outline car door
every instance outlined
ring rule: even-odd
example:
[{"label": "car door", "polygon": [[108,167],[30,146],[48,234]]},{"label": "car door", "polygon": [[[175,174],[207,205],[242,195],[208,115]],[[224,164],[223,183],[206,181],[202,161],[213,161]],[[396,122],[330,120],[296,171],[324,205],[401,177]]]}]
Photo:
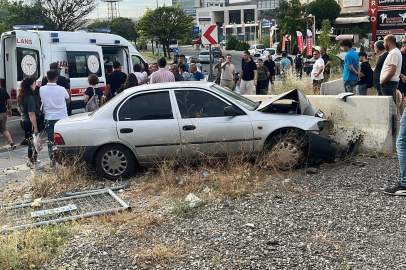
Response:
[{"label": "car door", "polygon": [[174,116],[172,108],[173,105],[168,90],[156,90],[158,91],[136,93],[125,100],[120,106],[117,111],[117,132],[120,139],[128,143],[134,147],[138,156],[139,162],[149,162],[157,161],[176,156],[181,154],[180,143],[180,134],[178,121]]},{"label": "car door", "polygon": [[180,116],[179,121],[182,141],[192,142],[184,152],[190,154],[198,154],[202,153],[210,155],[218,155],[223,156],[229,153],[239,153],[253,150],[253,130],[251,122],[248,116],[240,109],[236,107],[237,110],[241,111],[242,115],[234,116],[226,116],[224,113],[224,107],[232,105],[224,99],[217,95],[207,90],[199,89],[180,89],[175,91],[176,100]]}]

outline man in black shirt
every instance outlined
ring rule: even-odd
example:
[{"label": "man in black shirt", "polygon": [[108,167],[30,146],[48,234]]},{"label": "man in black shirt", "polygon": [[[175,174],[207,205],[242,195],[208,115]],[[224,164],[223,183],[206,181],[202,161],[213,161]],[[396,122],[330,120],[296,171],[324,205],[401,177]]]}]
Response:
[{"label": "man in black shirt", "polygon": [[184,81],[184,80],[183,76],[179,74],[179,68],[177,64],[172,64],[170,68],[170,70],[174,75],[175,81]]},{"label": "man in black shirt", "polygon": [[118,61],[114,61],[113,64],[114,71],[108,76],[106,84],[106,88],[105,95],[108,97],[113,97],[115,93],[121,86],[121,85],[125,83],[127,76],[124,72],[121,71],[121,65]]},{"label": "man in black shirt", "polygon": [[239,81],[237,85],[238,86],[240,86],[240,94],[242,95],[246,94],[251,95],[255,95],[256,91],[257,79],[258,74],[257,73],[257,67],[255,63],[251,60],[250,53],[249,51],[245,51],[244,54],[244,58],[245,62],[243,62],[242,68]]},{"label": "man in black shirt", "polygon": [[263,65],[267,67],[270,73],[270,76],[268,78],[269,82],[273,85],[274,84],[273,82],[275,74],[275,67],[276,67],[275,63],[272,58],[272,55],[268,55],[268,59],[265,61],[264,61]]},{"label": "man in black shirt", "polygon": [[323,58],[324,64],[324,77],[323,82],[325,82],[329,80],[330,76],[331,70],[330,71],[331,60],[327,53],[326,52],[326,48],[324,47],[320,47],[320,52],[322,60]]},{"label": "man in black shirt", "polygon": [[[58,64],[57,62],[54,62],[50,64],[49,68],[52,69],[56,70],[58,73],[58,79],[56,83],[56,84],[65,88],[69,95],[69,103],[65,104],[67,105],[67,109],[68,115],[71,115],[71,111],[70,102],[71,96],[70,85],[69,80],[65,77],[60,75],[61,69]],[[43,86],[47,85],[48,81],[46,77],[46,76],[42,79],[41,86]]]},{"label": "man in black shirt", "polygon": [[384,41],[380,40],[376,42],[375,41],[374,46],[375,52],[377,56],[379,56],[377,63],[373,72],[373,87],[378,90],[377,91],[378,95],[382,95],[382,93],[380,89],[380,75],[383,65],[388,54],[384,46]]},{"label": "man in black shirt", "polygon": [[9,143],[12,150],[16,148],[16,147],[12,139],[10,134],[6,128],[7,116],[11,117],[12,114],[11,109],[12,103],[9,95],[6,90],[0,87],[0,132],[3,136]]}]

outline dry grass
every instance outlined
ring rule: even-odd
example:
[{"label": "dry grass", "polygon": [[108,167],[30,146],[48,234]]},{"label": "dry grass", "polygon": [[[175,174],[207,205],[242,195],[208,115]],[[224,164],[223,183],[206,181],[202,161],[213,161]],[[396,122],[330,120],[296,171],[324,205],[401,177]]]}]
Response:
[{"label": "dry grass", "polygon": [[133,251],[134,255],[139,262],[145,262],[149,264],[156,265],[166,266],[177,261],[185,256],[182,251],[184,245],[183,243],[167,244],[159,244],[155,243],[152,248],[143,249],[145,248],[139,248]]},{"label": "dry grass", "polygon": [[[193,193],[202,198],[209,196],[202,190],[209,189],[211,195],[215,194],[228,196],[232,197],[237,196],[243,196],[257,191],[263,183],[280,178],[280,168],[291,170],[297,164],[301,156],[292,156],[284,147],[276,148],[271,151],[257,156],[253,158],[251,153],[247,151],[243,151],[239,154],[229,154],[222,158],[215,157],[214,155],[206,156],[198,153],[197,158],[183,159],[172,159],[156,164],[156,167],[149,169],[148,174],[141,178],[138,189],[131,191],[131,196],[160,195],[172,198],[172,202],[176,202],[178,198],[184,198],[187,194]],[[285,138],[296,136],[298,134],[290,133]],[[180,204],[174,203],[180,207]]]},{"label": "dry grass", "polygon": [[80,157],[76,156],[65,163],[46,172],[34,170],[34,175],[30,178],[31,184],[31,194],[33,198],[45,198],[52,195],[53,197],[60,196],[64,196],[65,192],[79,189],[94,181],[95,177],[94,174]]},{"label": "dry grass", "polygon": [[145,237],[149,229],[154,226],[161,224],[165,219],[162,215],[158,215],[149,213],[141,213],[135,214],[131,212],[124,212],[122,213],[117,213],[114,215],[102,215],[94,217],[91,221],[94,224],[101,224],[112,234],[117,234],[124,229],[128,230],[133,238],[138,238]]}]

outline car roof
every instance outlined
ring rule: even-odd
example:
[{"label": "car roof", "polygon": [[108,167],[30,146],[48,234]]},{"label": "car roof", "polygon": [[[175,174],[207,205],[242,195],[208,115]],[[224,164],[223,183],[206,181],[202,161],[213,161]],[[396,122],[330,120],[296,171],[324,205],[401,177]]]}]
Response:
[{"label": "car roof", "polygon": [[215,83],[211,82],[201,81],[179,81],[177,82],[167,82],[163,83],[145,84],[138,86],[137,86],[124,90],[124,92],[129,92],[134,93],[132,92],[148,91],[168,89],[186,88],[190,87],[191,88],[207,88],[215,84]]}]

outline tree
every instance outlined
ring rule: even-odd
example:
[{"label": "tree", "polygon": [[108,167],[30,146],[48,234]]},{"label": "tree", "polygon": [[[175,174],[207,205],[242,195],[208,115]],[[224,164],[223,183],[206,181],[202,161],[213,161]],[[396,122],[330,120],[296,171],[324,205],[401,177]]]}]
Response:
[{"label": "tree", "polygon": [[297,38],[296,31],[301,31],[302,33],[306,33],[306,29],[307,23],[305,16],[305,11],[302,5],[299,0],[293,0],[288,3],[286,0],[282,0],[279,7],[281,9],[277,15],[279,19],[280,36],[283,37],[284,35],[291,34],[291,42],[293,42],[292,47],[297,43]]},{"label": "tree", "polygon": [[332,67],[336,67],[340,64],[335,56],[336,55],[340,53],[340,48],[339,44],[335,44],[331,42],[331,36],[330,38],[331,30],[331,25],[330,21],[326,19],[327,20],[323,20],[322,24],[321,33],[317,41],[318,45],[327,48],[327,54],[328,54],[330,58],[332,63],[331,65]]},{"label": "tree", "polygon": [[119,35],[123,37],[128,40],[131,40],[135,42],[138,36],[138,34],[135,30],[135,23],[129,18],[119,17],[111,20],[108,24],[107,28],[111,29],[112,33]]},{"label": "tree", "polygon": [[90,24],[85,27],[87,29],[92,30],[104,28],[108,28],[109,21],[105,20],[98,20],[98,19],[94,21]]},{"label": "tree", "polygon": [[136,23],[135,29],[140,32],[142,36],[150,38],[158,38],[164,47],[164,56],[167,57],[167,51],[170,58],[169,48],[170,40],[173,39],[181,39],[184,35],[193,25],[193,17],[186,14],[184,9],[179,7],[180,6],[174,7],[164,5],[153,10],[148,8],[143,17]]},{"label": "tree", "polygon": [[338,3],[334,0],[317,0],[312,2],[306,6],[306,10],[307,14],[311,14],[315,16],[316,22],[316,29],[320,29],[322,26],[322,21],[327,19],[331,22],[333,22],[339,15],[341,11],[341,8]]},{"label": "tree", "polygon": [[97,0],[34,0],[28,4],[24,4],[23,1],[14,2],[8,6],[8,10],[11,14],[7,20],[9,24],[40,24],[44,25],[44,29],[50,30],[69,31],[75,30],[83,26],[88,21],[87,16],[97,7]]}]

